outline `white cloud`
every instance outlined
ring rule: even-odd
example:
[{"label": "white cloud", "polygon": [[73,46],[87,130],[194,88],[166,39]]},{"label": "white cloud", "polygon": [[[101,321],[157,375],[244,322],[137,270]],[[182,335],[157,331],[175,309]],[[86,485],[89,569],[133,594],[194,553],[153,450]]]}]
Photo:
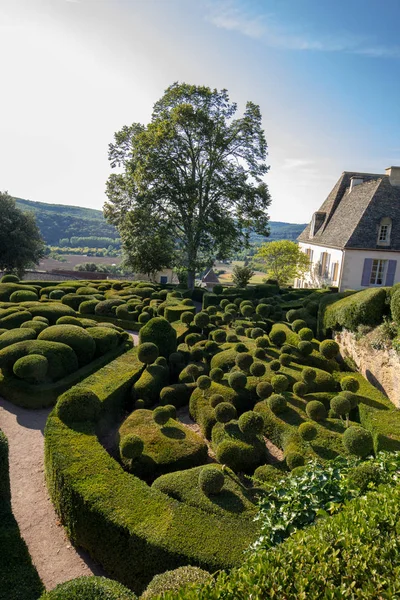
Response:
[{"label": "white cloud", "polygon": [[209,13],[206,18],[211,23],[219,28],[238,32],[249,37],[261,40],[271,47],[287,50],[292,50],[326,52],[340,52],[361,55],[376,58],[400,58],[400,45],[388,46],[371,43],[370,38],[349,33],[335,36],[323,36],[318,38],[305,31],[292,31],[276,23],[272,14],[262,13],[255,14],[246,7],[246,3],[241,0],[215,0],[209,7]]}]

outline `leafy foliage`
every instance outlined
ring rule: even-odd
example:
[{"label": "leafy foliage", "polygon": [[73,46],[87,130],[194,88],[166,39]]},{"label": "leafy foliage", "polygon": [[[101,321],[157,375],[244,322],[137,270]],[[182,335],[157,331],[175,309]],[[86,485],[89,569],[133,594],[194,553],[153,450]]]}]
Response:
[{"label": "leafy foliage", "polygon": [[279,240],[281,241],[268,242],[261,245],[256,256],[262,262],[267,274],[267,278],[271,278],[277,280],[279,285],[292,284],[294,279],[303,275],[309,268],[309,258],[303,253],[295,242],[287,240]]}]

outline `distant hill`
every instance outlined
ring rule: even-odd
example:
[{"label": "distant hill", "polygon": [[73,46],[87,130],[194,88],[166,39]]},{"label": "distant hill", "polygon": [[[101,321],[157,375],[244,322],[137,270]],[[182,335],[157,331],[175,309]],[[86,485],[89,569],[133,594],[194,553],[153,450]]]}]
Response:
[{"label": "distant hill", "polygon": [[[38,226],[46,243],[50,245],[58,245],[60,239],[74,237],[106,237],[115,239],[119,237],[117,229],[105,220],[102,211],[88,208],[64,205],[50,204],[15,198],[17,207],[25,211],[31,211],[35,213]],[[255,234],[251,235],[251,243],[260,243],[267,240],[272,241],[282,239],[295,240],[306,225],[271,221],[270,226],[271,234],[267,239]]]}]

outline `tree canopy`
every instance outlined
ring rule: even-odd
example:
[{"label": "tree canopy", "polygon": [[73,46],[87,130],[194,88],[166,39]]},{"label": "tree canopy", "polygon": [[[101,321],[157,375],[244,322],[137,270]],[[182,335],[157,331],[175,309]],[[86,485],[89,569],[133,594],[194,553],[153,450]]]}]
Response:
[{"label": "tree canopy", "polygon": [[15,272],[20,275],[28,268],[38,264],[39,260],[44,256],[44,244],[42,239],[33,214],[23,212],[16,207],[15,200],[6,192],[0,192],[0,269],[9,272]]},{"label": "tree canopy", "polygon": [[227,258],[231,252],[248,243],[250,229],[261,235],[269,235],[267,209],[270,203],[268,188],[262,178],[269,171],[266,164],[267,146],[262,126],[259,106],[248,101],[243,116],[235,117],[238,105],[230,102],[227,90],[212,90],[208,87],[174,83],[154,106],[151,122],[146,126],[136,122],[115,133],[114,142],[109,147],[109,159],[112,167],[120,167],[120,172],[111,174],[106,189],[108,200],[104,208],[106,218],[118,227],[128,257],[130,250],[129,244],[131,225],[141,220],[143,215],[151,217],[147,229],[147,243],[143,245],[139,258],[152,253],[153,242],[159,238],[161,230],[165,244],[175,248],[176,263],[187,268],[189,285],[194,286],[194,273],[215,258]]},{"label": "tree canopy", "polygon": [[286,240],[263,243],[254,259],[260,259],[260,265],[266,270],[267,278],[276,279],[280,285],[293,284],[293,280],[298,277],[302,277],[309,269],[310,265],[308,256],[301,251],[300,247],[295,242]]}]

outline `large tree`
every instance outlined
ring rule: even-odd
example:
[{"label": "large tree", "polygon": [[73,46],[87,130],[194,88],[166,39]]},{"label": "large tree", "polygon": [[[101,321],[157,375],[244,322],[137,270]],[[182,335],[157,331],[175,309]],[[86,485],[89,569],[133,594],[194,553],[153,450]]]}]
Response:
[{"label": "large tree", "polygon": [[0,192],[0,269],[9,272],[14,272],[20,275],[28,268],[37,264],[44,255],[45,246],[36,223],[35,216],[31,213],[26,213],[16,208],[15,201],[7,192]]},{"label": "large tree", "polygon": [[254,257],[255,261],[259,260],[261,264],[259,266],[265,270],[268,278],[276,279],[280,285],[284,285],[293,284],[295,277],[303,277],[310,267],[309,258],[300,248],[296,242],[287,240],[278,240],[280,241],[268,242],[261,245],[257,253]]},{"label": "large tree", "polygon": [[161,228],[166,244],[174,246],[180,259],[180,266],[187,267],[189,287],[193,287],[195,272],[214,258],[227,258],[231,252],[247,244],[251,229],[262,235],[268,235],[268,209],[270,196],[263,177],[269,171],[266,164],[267,146],[262,126],[260,108],[249,101],[242,116],[236,117],[237,105],[230,102],[227,91],[185,84],[173,83],[154,106],[151,121],[147,126],[137,123],[125,127],[114,135],[115,140],[109,147],[109,157],[112,167],[121,167],[121,172],[110,175],[106,192],[109,200],[103,209],[108,220],[120,229],[123,244],[129,233],[129,218],[136,220],[143,214],[151,215],[155,227],[148,227],[146,251],[151,254],[153,241],[158,238]]}]

